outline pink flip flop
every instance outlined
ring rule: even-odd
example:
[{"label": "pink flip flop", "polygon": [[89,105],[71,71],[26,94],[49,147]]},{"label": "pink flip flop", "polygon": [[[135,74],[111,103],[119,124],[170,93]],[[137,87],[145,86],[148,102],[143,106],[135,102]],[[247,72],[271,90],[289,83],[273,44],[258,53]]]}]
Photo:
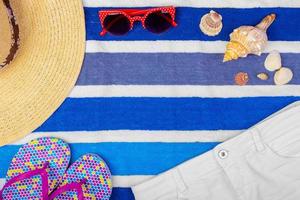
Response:
[{"label": "pink flip flop", "polygon": [[112,192],[111,174],[106,164],[98,155],[92,154],[86,154],[80,158],[74,163],[70,166],[63,178],[61,183],[57,190],[56,190],[50,195],[49,200],[72,200],[76,199],[81,200],[94,200],[98,199],[101,200],[109,200]]},{"label": "pink flip flop", "polygon": [[68,166],[70,159],[70,150],[68,145],[61,139],[45,137],[43,138],[36,139],[22,146],[12,160],[10,167],[7,173],[6,183],[0,192],[0,200],[5,199],[5,200],[14,199],[41,199],[45,200],[48,199],[48,195],[54,190],[63,176]]}]

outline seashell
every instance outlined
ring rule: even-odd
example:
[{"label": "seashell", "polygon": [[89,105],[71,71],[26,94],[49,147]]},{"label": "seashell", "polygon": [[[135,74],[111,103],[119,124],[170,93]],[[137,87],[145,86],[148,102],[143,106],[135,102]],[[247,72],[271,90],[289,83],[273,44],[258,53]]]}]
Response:
[{"label": "seashell", "polygon": [[223,62],[227,62],[228,61],[237,59],[241,57],[245,57],[249,54],[261,55],[262,51],[263,51],[267,44],[268,38],[266,32],[268,28],[273,22],[275,20],[276,16],[275,14],[271,14],[267,16],[259,23],[259,24],[254,27],[255,26],[242,26],[234,30],[230,35],[230,40],[226,47],[226,50],[224,56]]},{"label": "seashell", "polygon": [[207,35],[210,36],[214,36],[218,35],[221,31],[223,26],[222,21],[222,16],[216,12],[212,10],[211,9],[210,13],[204,15],[201,19],[199,26],[202,32]]},{"label": "seashell", "polygon": [[291,69],[284,67],[281,68],[277,71],[276,72],[274,76],[274,81],[276,85],[283,85],[288,83],[292,80],[293,76],[293,73]]},{"label": "seashell", "polygon": [[275,51],[270,52],[268,56],[267,56],[265,61],[264,64],[265,68],[269,71],[275,71],[281,68],[282,66],[281,58],[280,54],[277,50],[273,50]]},{"label": "seashell", "polygon": [[249,80],[249,77],[247,73],[243,72],[240,72],[236,74],[235,77],[235,83],[238,85],[242,86],[247,84]]},{"label": "seashell", "polygon": [[258,76],[257,77],[262,80],[268,80],[269,76],[265,73],[260,73],[256,75]]}]

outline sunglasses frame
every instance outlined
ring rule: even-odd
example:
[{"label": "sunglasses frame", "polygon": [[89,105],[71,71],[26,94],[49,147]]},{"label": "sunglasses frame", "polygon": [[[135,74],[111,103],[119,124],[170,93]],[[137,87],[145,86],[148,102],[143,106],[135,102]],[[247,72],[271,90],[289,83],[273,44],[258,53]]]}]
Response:
[{"label": "sunglasses frame", "polygon": [[160,11],[164,13],[169,13],[171,17],[172,21],[169,23],[174,27],[178,25],[175,21],[175,15],[176,11],[175,7],[171,6],[167,6],[169,7],[162,7],[146,9],[142,10],[136,9],[123,9],[107,10],[103,10],[98,13],[102,28],[102,32],[99,34],[102,36],[109,32],[104,26],[104,22],[107,16],[114,14],[121,14],[125,16],[130,22],[130,28],[128,32],[132,30],[136,21],[140,21],[141,22],[144,29],[147,29],[145,25],[145,21],[149,15],[155,12]]}]

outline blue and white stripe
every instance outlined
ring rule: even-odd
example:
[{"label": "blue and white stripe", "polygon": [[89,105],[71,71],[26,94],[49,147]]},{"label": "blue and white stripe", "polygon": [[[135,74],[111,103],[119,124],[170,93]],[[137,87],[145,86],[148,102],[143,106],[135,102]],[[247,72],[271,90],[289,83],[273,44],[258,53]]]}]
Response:
[{"label": "blue and white stripe", "polygon": [[[150,0],[84,0],[87,34],[86,56],[81,74],[73,91],[60,108],[36,131],[22,140],[10,145],[0,148],[0,185],[2,184],[11,159],[21,145],[34,138],[42,136],[52,136],[59,137],[69,142],[72,150],[72,162],[86,152],[99,154],[106,160],[112,171],[114,188],[112,199],[134,199],[130,187],[211,149],[216,145],[238,134],[288,104],[300,99],[300,27],[300,2],[296,0],[285,1],[263,0],[257,1],[237,0],[188,0],[184,1],[172,0],[162,2]],[[106,36],[100,38],[99,33],[101,29],[97,14],[98,10],[114,7],[147,7],[173,4],[178,7],[177,20],[179,26],[162,35],[156,35],[143,30],[139,24],[127,35],[123,37]],[[254,56],[223,64],[222,56],[229,33],[235,28],[244,24],[257,24],[267,13],[277,13],[277,19],[269,30],[269,45],[261,57]],[[293,68],[294,78],[290,85],[278,87],[273,85],[273,80],[261,81],[255,77],[257,73],[265,71],[263,64],[266,53],[274,49],[281,51],[284,65]],[[212,8],[222,14],[224,22],[222,33],[216,37],[207,37],[199,31],[198,24],[201,16]],[[249,85],[244,87],[234,86],[233,77],[239,71],[249,72],[250,80]]]}]

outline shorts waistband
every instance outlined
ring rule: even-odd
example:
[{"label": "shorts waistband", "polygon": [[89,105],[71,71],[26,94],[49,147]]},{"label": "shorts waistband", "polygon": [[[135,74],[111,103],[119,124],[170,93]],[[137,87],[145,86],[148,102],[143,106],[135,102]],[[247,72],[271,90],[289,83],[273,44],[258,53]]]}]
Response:
[{"label": "shorts waistband", "polygon": [[[270,143],[280,137],[282,137],[282,133],[283,127],[300,127],[300,101],[292,104],[273,114],[267,118],[256,125],[245,131],[239,135],[227,141],[216,146],[213,150],[206,153],[184,163],[178,167],[179,170],[187,183],[190,183],[206,175],[211,173],[215,173],[222,170],[220,167],[220,162],[223,167],[229,166],[236,162],[240,157],[244,157],[247,153],[259,151],[263,151],[266,144]],[[194,171],[190,173],[190,169],[193,169]],[[192,166],[200,166],[197,168]]]},{"label": "shorts waistband", "polygon": [[271,143],[275,140],[282,138],[286,133],[287,131],[291,131],[295,130],[300,127],[300,101],[292,104],[273,114],[264,120],[250,128],[236,137],[229,140],[215,147],[213,150],[218,159],[221,156],[217,156],[222,150],[228,153],[228,157],[233,158],[227,160],[234,162],[234,160],[241,156],[243,156],[249,152],[260,151],[264,150],[264,146]]}]

